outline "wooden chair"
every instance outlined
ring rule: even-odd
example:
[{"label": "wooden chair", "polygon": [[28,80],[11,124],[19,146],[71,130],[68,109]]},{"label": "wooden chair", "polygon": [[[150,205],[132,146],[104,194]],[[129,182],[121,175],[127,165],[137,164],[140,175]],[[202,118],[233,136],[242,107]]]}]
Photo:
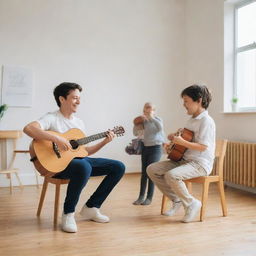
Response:
[{"label": "wooden chair", "polygon": [[60,188],[62,184],[68,184],[70,180],[66,179],[62,179],[47,177],[45,177],[42,189],[39,203],[37,212],[37,216],[40,217],[41,212],[47,189],[49,183],[54,184],[55,186],[55,194],[54,213],[54,218],[53,222],[55,229],[57,226],[59,209]]},{"label": "wooden chair", "polygon": [[[212,183],[217,183],[220,196],[221,203],[223,216],[227,216],[227,207],[226,203],[224,190],[223,173],[223,166],[227,145],[227,140],[217,140],[215,153],[216,167],[215,166],[216,173],[215,175],[205,176],[184,180],[187,186],[189,191],[192,192],[192,183],[200,183],[203,185],[201,201],[202,205],[200,213],[200,221],[203,221],[205,213],[206,204],[208,197],[209,184]],[[164,194],[162,198],[161,214],[163,214],[164,213],[167,206],[167,203],[169,200]]]},{"label": "wooden chair", "polygon": [[[0,139],[3,144],[4,148],[3,153],[6,155],[2,155],[2,163],[3,169],[0,170],[0,174],[6,174],[10,182],[10,193],[12,194],[13,185],[12,184],[12,174],[15,174],[17,179],[19,183],[20,188],[24,187],[23,186],[19,177],[18,173],[18,169],[13,167],[16,155],[15,149],[16,151],[17,138],[18,140],[21,136],[22,138],[22,131],[11,130],[8,130],[4,131],[0,131]],[[10,140],[12,141],[12,156],[10,162],[8,166],[6,159],[7,159],[7,141]]]}]

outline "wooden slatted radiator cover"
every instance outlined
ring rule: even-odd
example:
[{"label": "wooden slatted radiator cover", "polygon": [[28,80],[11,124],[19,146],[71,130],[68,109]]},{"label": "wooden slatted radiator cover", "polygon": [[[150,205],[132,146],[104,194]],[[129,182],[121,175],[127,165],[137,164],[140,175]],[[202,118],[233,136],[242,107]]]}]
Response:
[{"label": "wooden slatted radiator cover", "polygon": [[[224,180],[227,185],[239,185],[234,187],[243,189],[244,188],[252,188],[252,190],[247,190],[251,192],[256,192],[256,143],[252,143],[238,142],[229,141],[227,145],[227,149],[225,158],[224,163]],[[217,169],[214,167],[212,173],[215,174]]]}]

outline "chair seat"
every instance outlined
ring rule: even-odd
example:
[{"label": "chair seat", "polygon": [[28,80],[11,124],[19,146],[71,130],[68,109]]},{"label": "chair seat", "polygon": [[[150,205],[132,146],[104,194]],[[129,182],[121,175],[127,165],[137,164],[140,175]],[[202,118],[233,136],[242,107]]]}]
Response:
[{"label": "chair seat", "polygon": [[215,175],[211,176],[203,176],[190,179],[184,181],[187,182],[200,183],[204,183],[205,181],[212,182],[217,182],[221,179],[220,178],[218,175]]},{"label": "chair seat", "polygon": [[45,180],[50,183],[55,184],[68,184],[69,183],[69,179],[62,179],[49,177],[45,177]]},{"label": "chair seat", "polygon": [[18,169],[16,168],[12,168],[14,169],[10,169],[0,170],[0,174],[6,174],[13,173],[17,173],[18,171]]}]

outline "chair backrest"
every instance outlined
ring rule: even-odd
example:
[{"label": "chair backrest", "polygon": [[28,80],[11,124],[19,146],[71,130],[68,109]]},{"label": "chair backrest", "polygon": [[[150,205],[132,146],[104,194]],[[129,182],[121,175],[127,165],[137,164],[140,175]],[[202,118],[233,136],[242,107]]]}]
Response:
[{"label": "chair backrest", "polygon": [[224,160],[226,152],[227,144],[228,141],[226,140],[217,140],[216,143],[215,155],[216,165],[216,175],[223,177],[223,170]]}]

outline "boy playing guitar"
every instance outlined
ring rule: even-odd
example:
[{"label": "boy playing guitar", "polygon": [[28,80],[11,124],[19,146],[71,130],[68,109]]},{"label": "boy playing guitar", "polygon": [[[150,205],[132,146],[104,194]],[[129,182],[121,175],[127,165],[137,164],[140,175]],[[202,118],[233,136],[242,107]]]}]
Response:
[{"label": "boy playing guitar", "polygon": [[[74,216],[76,207],[81,193],[87,182],[91,176],[106,176],[96,190],[85,204],[80,213],[85,220],[92,220],[96,222],[109,222],[109,217],[102,214],[99,209],[112,190],[123,176],[125,168],[123,163],[116,160],[102,158],[80,157],[72,160],[66,168],[53,177],[70,180],[67,190],[62,217],[62,231],[73,233],[77,232],[77,227]],[[59,109],[54,112],[48,113],[36,121],[30,123],[24,127],[24,132],[35,140],[40,142],[47,141],[53,144],[57,149],[55,150],[58,156],[60,150],[60,156],[72,149],[71,141],[59,133],[65,133],[71,129],[76,128],[84,132],[84,125],[83,121],[74,115],[80,103],[80,93],[82,90],[81,86],[75,83],[63,82],[54,89],[54,96]],[[84,156],[94,154],[104,146],[112,141],[115,135],[113,131],[108,131],[103,140],[94,145],[85,147],[86,154]],[[51,161],[50,156],[48,161]]]},{"label": "boy playing guitar", "polygon": [[151,179],[160,190],[165,195],[172,201],[172,208],[164,215],[173,216],[183,204],[185,215],[182,222],[191,222],[197,215],[201,207],[201,202],[195,198],[189,193],[183,180],[184,180],[196,177],[209,175],[212,169],[214,159],[215,145],[215,122],[209,115],[207,109],[211,100],[211,95],[206,86],[193,85],[183,90],[181,94],[184,104],[183,104],[187,111],[187,114],[192,116],[188,121],[185,128],[193,132],[194,134],[192,141],[185,140],[181,135],[173,133],[168,135],[168,139],[174,143],[187,149],[184,154],[182,159],[178,161],[170,160],[160,162],[151,164],[147,169],[147,173]]}]

